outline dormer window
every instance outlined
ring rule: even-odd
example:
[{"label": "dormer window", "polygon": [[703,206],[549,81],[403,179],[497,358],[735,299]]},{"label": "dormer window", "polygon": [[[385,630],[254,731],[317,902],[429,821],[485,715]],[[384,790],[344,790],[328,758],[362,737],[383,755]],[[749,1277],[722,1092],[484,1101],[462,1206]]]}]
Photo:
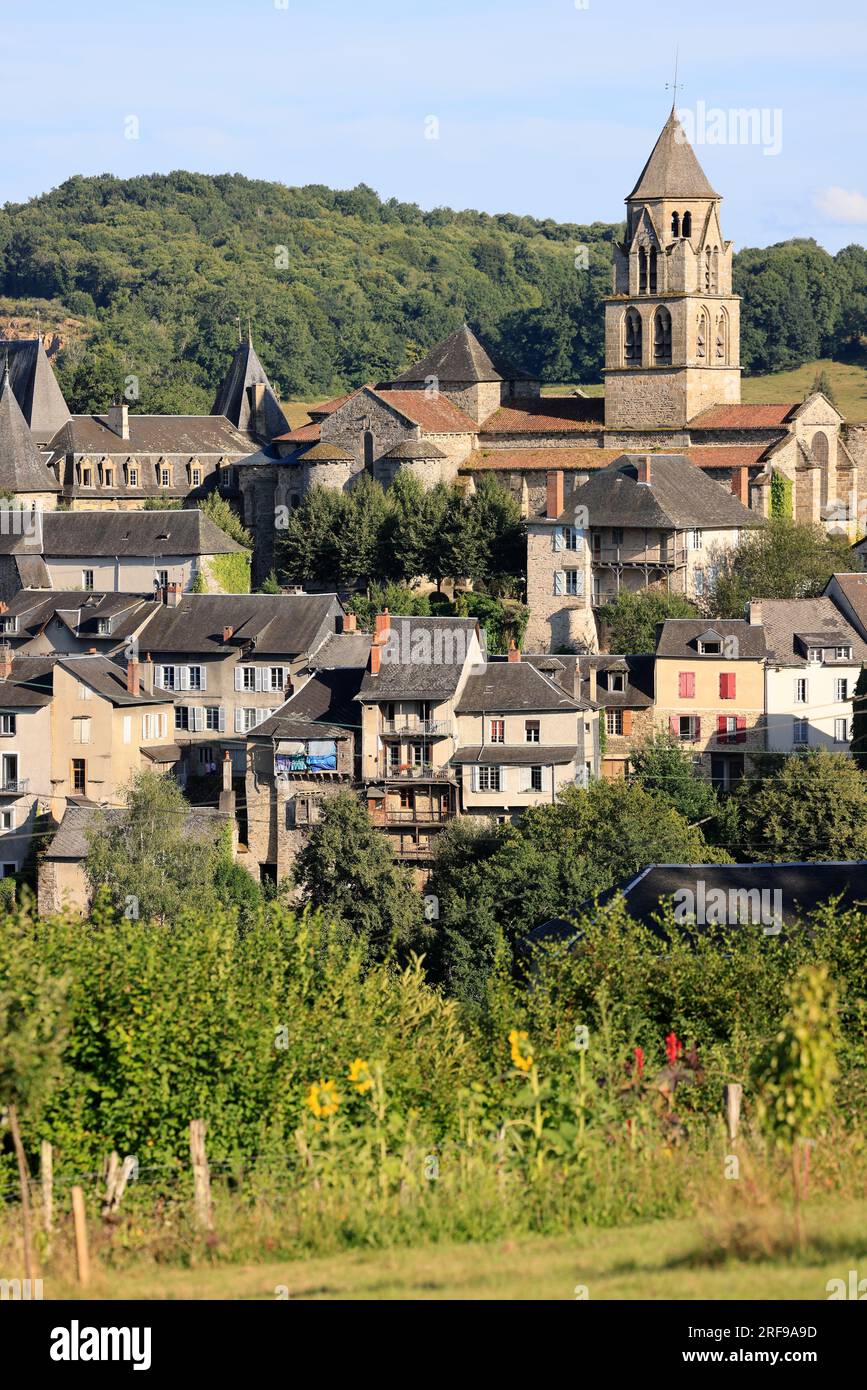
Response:
[{"label": "dormer window", "polygon": [[835,653],[835,659],[839,660],[848,661],[852,659],[852,650],[851,646],[839,646],[834,649]]},{"label": "dormer window", "polygon": [[91,466],[83,466],[81,469],[81,486],[90,487],[93,485],[93,472]]},{"label": "dormer window", "polygon": [[609,688],[612,693],[625,693],[626,685],[626,676],[622,673],[611,672],[609,675]]},{"label": "dormer window", "polygon": [[190,474],[191,484],[194,488],[200,486],[202,481],[202,471],[200,467],[193,467]]},{"label": "dormer window", "polygon": [[103,617],[97,619],[97,631],[98,635],[106,636],[111,634],[112,628],[112,618]]},{"label": "dormer window", "polygon": [[114,487],[114,469],[110,467],[106,467],[104,470],[103,482],[106,487]]},{"label": "dormer window", "polygon": [[18,616],[5,615],[0,618],[0,632],[7,633],[16,633],[18,630]]},{"label": "dormer window", "polygon": [[808,647],[807,657],[809,662],[814,663],[821,663],[823,654],[822,649],[817,647]]},{"label": "dormer window", "polygon": [[159,465],[159,482],[161,487],[171,487],[172,483],[172,476],[171,467],[167,465]]},{"label": "dormer window", "polygon": [[699,652],[704,655],[721,655],[721,642],[717,640],[710,640],[708,641],[700,641],[698,645]]}]

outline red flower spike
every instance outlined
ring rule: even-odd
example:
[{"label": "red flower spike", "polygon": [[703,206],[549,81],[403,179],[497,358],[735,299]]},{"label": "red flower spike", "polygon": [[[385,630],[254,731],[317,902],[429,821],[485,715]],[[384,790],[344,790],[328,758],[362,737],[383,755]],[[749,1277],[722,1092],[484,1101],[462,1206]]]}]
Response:
[{"label": "red flower spike", "polygon": [[683,1045],[678,1039],[675,1033],[672,1031],[666,1037],[665,1041],[666,1055],[669,1065],[673,1066],[676,1062],[683,1052]]}]

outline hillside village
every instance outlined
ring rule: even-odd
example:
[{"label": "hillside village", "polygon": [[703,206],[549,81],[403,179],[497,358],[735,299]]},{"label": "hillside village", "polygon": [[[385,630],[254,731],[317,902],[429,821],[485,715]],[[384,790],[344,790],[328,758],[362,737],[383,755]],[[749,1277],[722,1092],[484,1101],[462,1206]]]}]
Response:
[{"label": "hillside village", "polygon": [[[815,747],[849,753],[855,687],[867,654],[867,584],[858,551],[867,492],[867,425],[851,425],[822,393],[772,406],[740,401],[739,301],[731,285],[732,243],[723,236],[720,204],[672,110],[627,202],[626,239],[615,248],[611,295],[605,300],[605,397],[541,396],[540,382],[490,352],[466,324],[390,381],[370,383],[311,409],[309,422],[291,429],[249,335],[237,346],[209,416],[141,415],[112,400],[100,416],[70,415],[40,338],[8,342],[0,394],[0,490],[6,500],[0,542],[0,873],[37,883],[40,912],[88,909],[87,833],[103,812],[118,813],[130,774],[148,768],[174,776],[189,798],[191,820],[228,826],[235,861],[259,883],[287,881],[328,796],[351,788],[420,886],[427,878],[441,831],[458,816],[516,822],[527,808],[552,803],[563,789],[628,775],[633,747],[654,731],[668,734],[691,755],[694,771],[724,793],[752,772],[757,754]],[[365,476],[387,487],[403,472],[428,489],[445,482],[468,497],[491,476],[517,501],[526,537],[527,635],[495,657],[476,618],[377,614],[372,631],[362,631],[345,592],[224,592],[218,578],[221,558],[246,554],[199,506],[215,494],[229,504],[252,537],[251,584],[258,589],[276,567],[281,516],[292,515],[315,487],[348,492]],[[610,652],[598,609],[624,590],[680,594],[701,609],[721,560],[746,536],[784,513],[852,544],[851,572],[837,573],[820,596],[782,601],[755,595],[740,618],[668,618],[658,626],[654,653]]]}]

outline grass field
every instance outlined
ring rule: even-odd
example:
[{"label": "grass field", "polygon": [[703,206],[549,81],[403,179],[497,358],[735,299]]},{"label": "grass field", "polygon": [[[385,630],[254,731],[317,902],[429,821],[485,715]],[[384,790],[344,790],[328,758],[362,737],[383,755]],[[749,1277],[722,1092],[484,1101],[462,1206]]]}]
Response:
[{"label": "grass field", "polygon": [[[306,1260],[177,1269],[148,1264],[120,1272],[95,1269],[87,1297],[97,1299],[267,1299],[368,1300],[391,1299],[430,1300],[572,1300],[579,1296],[613,1300],[826,1299],[829,1278],[847,1279],[850,1268],[867,1272],[867,1201],[848,1203],[825,1201],[815,1203],[806,1218],[807,1244],[803,1254],[783,1259],[736,1259],[727,1254],[712,1228],[695,1220],[662,1221],[608,1230],[588,1230],[567,1238],[522,1237],[493,1243],[355,1252]],[[72,1283],[47,1276],[44,1297],[54,1299],[82,1296]]]}]

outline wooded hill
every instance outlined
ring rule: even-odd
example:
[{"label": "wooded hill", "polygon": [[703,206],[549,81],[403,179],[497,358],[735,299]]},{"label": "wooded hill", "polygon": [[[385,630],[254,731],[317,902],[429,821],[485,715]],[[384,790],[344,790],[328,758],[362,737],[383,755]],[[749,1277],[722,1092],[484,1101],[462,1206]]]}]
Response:
[{"label": "wooded hill", "polygon": [[[140,378],[138,409],[149,411],[208,411],[239,331],[252,318],[255,344],[281,395],[311,399],[390,375],[467,320],[487,343],[548,381],[598,381],[602,364],[602,316],[599,300],[610,288],[611,245],[623,224],[564,224],[515,215],[421,208],[392,199],[383,201],[366,185],[339,192],[317,185],[296,188],[234,175],[207,176],[179,171],[169,175],[74,177],[44,196],[0,208],[0,292],[10,313],[39,314],[44,332],[71,316],[82,321],[82,336],[72,336],[56,361],[63,388],[74,411],[101,410],[130,373]],[[735,289],[744,296],[742,362],[749,372],[779,371],[822,356],[840,358],[857,351],[867,328],[867,250],[854,244],[833,257],[811,240],[795,240],[763,250],[746,248],[735,257]]]}]

